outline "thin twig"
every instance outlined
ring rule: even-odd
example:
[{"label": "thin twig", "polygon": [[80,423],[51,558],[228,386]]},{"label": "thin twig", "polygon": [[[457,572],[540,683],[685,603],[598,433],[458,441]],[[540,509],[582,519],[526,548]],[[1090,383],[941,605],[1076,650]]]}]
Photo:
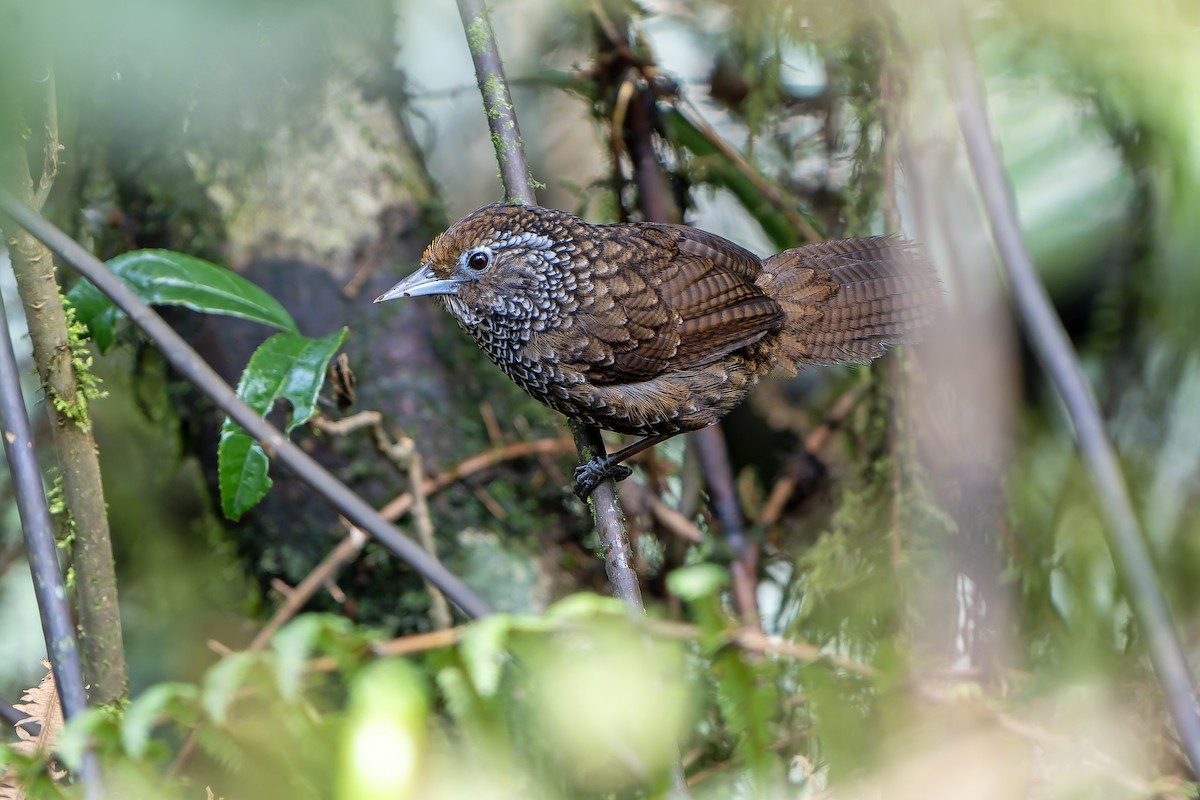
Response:
[{"label": "thin twig", "polygon": [[[864,390],[860,384],[841,396],[824,418],[821,424],[810,433],[803,443],[801,457],[814,457],[822,451],[833,434],[856,405]],[[798,477],[795,470],[788,470],[776,483],[766,501],[759,516],[758,524],[763,527],[769,527],[776,524],[782,515],[783,510],[799,483]]]},{"label": "thin twig", "polygon": [[285,600],[246,648],[247,652],[258,651],[267,645],[273,635],[288,621],[297,614],[325,583],[333,577],[342,566],[354,560],[367,541],[366,534],[343,519],[342,523],[348,528],[348,533],[302,580],[285,595]]},{"label": "thin twig", "polygon": [[1081,453],[1091,473],[1101,508],[1106,518],[1109,544],[1132,609],[1146,636],[1149,653],[1165,693],[1168,707],[1194,773],[1200,774],[1200,715],[1197,708],[1196,689],[1186,662],[1118,462],[1077,357],[1033,265],[1022,236],[1006,175],[989,123],[979,76],[969,48],[969,32],[962,7],[957,1],[944,3],[943,41],[947,52],[947,75],[969,159],[984,202],[994,242],[1001,257],[1022,320],[1038,358],[1056,386],[1075,429]]},{"label": "thin twig", "polygon": [[770,181],[737,150],[706,123],[698,108],[689,100],[684,99],[683,104],[691,114],[685,115],[681,110],[677,109],[697,131],[741,172],[776,210],[783,214],[793,228],[797,231],[809,242],[821,241],[824,237],[816,229],[788,200],[778,186]]},{"label": "thin twig", "polygon": [[[84,683],[82,660],[71,614],[66,602],[67,592],[59,566],[53,525],[47,505],[30,422],[21,392],[20,374],[13,349],[3,298],[0,295],[0,424],[5,452],[22,526],[46,646],[63,707],[64,718],[68,721],[84,712],[88,703]],[[84,753],[82,773],[86,796],[90,799],[104,796],[95,754],[89,750]]]},{"label": "thin twig", "polygon": [[[413,508],[418,539],[433,559],[437,560],[436,543],[433,526],[428,507],[424,484],[424,475],[421,456],[411,439],[407,439],[411,449],[408,466],[408,475],[413,497]],[[435,627],[439,629],[449,628],[452,624],[452,617],[444,595],[430,583],[430,615]]]},{"label": "thin twig", "polygon": [[490,402],[486,401],[480,402],[479,409],[486,430],[490,444],[494,446],[500,446],[503,442],[503,438],[495,412]]},{"label": "thin twig", "polygon": [[460,641],[462,634],[467,628],[461,626],[440,630],[415,634],[390,640],[379,644],[372,647],[372,652],[377,656],[382,658],[391,657],[399,657],[455,645]]},{"label": "thin twig", "polygon": [[[565,438],[558,438],[515,443],[472,456],[447,470],[431,478],[425,478],[424,489],[426,495],[430,495],[475,474],[491,468],[506,461],[538,454],[556,454],[569,453],[573,448],[572,442]],[[413,508],[414,498],[412,492],[406,492],[390,501],[378,511],[387,520],[395,521],[402,517]]]},{"label": "thin twig", "polygon": [[505,78],[496,40],[486,8],[482,0],[458,0],[458,5],[494,145],[504,191],[508,200],[528,205],[536,205],[536,199],[527,164],[525,151],[507,80]]},{"label": "thin twig", "polygon": [[88,251],[4,190],[0,188],[0,209],[83,274],[106,295],[154,342],[167,361],[232,419],[240,425],[284,466],[346,517],[420,574],[435,584],[470,618],[490,614],[489,606],[461,580],[431,558],[420,545],[381,518],[375,510],[240,399],[232,388],[154,311]]},{"label": "thin twig", "polygon": [[487,490],[484,486],[477,485],[472,487],[472,492],[486,509],[490,513],[496,518],[500,520],[507,519],[508,515],[507,511]]},{"label": "thin twig", "polygon": [[40,211],[43,207],[58,175],[59,163],[59,153],[64,149],[59,140],[55,73],[53,67],[48,67],[44,81],[45,91],[45,138],[43,166],[34,197],[34,208]]},{"label": "thin twig", "polygon": [[[877,670],[868,664],[828,653],[810,643],[767,635],[756,629],[740,628],[727,631],[716,638],[721,643],[733,645],[744,651],[766,655],[776,655],[802,662],[825,664],[850,674],[868,678],[877,677]],[[380,658],[414,654],[457,645],[471,626],[463,625],[443,630],[405,636],[379,643],[371,648],[372,653]],[[677,640],[692,641],[706,638],[699,626],[660,620],[644,619],[639,622],[649,634]],[[309,663],[310,668],[317,672],[336,668],[334,661],[318,658]]]},{"label": "thin twig", "polygon": [[733,601],[738,614],[744,624],[757,628],[761,625],[758,608],[757,591],[758,546],[756,542],[751,542],[746,535],[742,509],[738,498],[722,428],[718,424],[692,433],[692,439],[717,517],[720,521],[726,544],[733,559],[731,565]]},{"label": "thin twig", "polygon": [[622,499],[631,502],[629,508],[635,511],[647,509],[651,512],[657,523],[671,533],[689,542],[700,543],[704,541],[704,534],[693,521],[677,510],[668,505],[650,489],[630,478],[625,483],[622,493]]},{"label": "thin twig", "polygon": [[[476,73],[506,195],[512,200],[530,205],[537,204],[526,161],[518,123],[491,23],[481,0],[457,0]],[[617,498],[615,483],[606,477],[589,496],[597,530],[605,549],[606,568],[614,594],[624,600],[634,614],[642,614],[643,606],[627,534]],[[599,430],[572,419],[570,425],[579,455],[584,462],[605,453]]]},{"label": "thin twig", "polygon": [[315,429],[332,436],[345,436],[364,428],[373,428],[383,424],[383,416],[380,412],[372,410],[365,410],[336,420],[320,415],[311,419],[309,424]]},{"label": "thin twig", "polygon": [[[606,573],[614,595],[624,601],[632,614],[641,615],[644,610],[634,559],[614,483],[611,479],[605,479],[596,487],[588,498],[604,551]],[[603,456],[605,451],[599,430],[571,418],[569,423],[580,459],[585,463],[594,457]]]},{"label": "thin twig", "polygon": [[[340,435],[364,428],[370,428],[375,447],[382,455],[407,474],[411,488],[412,506],[415,513],[418,539],[432,559],[438,563],[434,531],[426,500],[425,478],[422,459],[414,441],[406,436],[394,441],[384,428],[382,414],[374,411],[365,411],[336,422],[321,417],[316,427],[325,432]],[[448,628],[452,623],[452,617],[444,595],[434,584],[425,580],[430,596],[430,614],[436,628]]]}]

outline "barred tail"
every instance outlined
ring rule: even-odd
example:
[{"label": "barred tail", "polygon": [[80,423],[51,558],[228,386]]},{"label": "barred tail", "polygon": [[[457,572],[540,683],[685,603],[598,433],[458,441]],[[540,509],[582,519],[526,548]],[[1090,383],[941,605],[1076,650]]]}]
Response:
[{"label": "barred tail", "polygon": [[789,250],[765,260],[764,271],[756,283],[780,304],[786,314],[781,339],[783,355],[789,366],[806,363],[825,364],[842,362],[863,363],[882,355],[892,345],[916,342],[922,329],[930,323],[941,305],[942,291],[935,273],[913,243],[895,237],[871,237],[816,243]]}]

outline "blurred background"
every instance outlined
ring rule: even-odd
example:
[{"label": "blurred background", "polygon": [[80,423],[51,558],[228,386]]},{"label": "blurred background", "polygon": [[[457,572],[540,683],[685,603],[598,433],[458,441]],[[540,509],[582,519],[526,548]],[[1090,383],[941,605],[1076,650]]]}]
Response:
[{"label": "blurred background", "polygon": [[[692,449],[680,438],[658,447],[621,491],[652,617],[755,630],[870,667],[870,676],[758,652],[731,666],[718,649],[670,651],[663,669],[688,676],[689,710],[669,719],[699,795],[846,796],[1087,797],[1187,796],[1187,772],[1105,540],[1104,522],[1062,406],[1015,321],[946,87],[948,20],[962,13],[1029,249],[1082,362],[1119,455],[1189,662],[1200,668],[1199,361],[1194,326],[1200,295],[1200,5],[1184,2],[913,2],[765,0],[497,1],[491,12],[541,203],[599,222],[645,218],[648,170],[681,219],[767,255],[817,239],[897,232],[922,244],[945,285],[946,312],[924,342],[867,367],[814,369],[764,384],[724,425],[743,531],[720,520]],[[578,591],[607,592],[589,512],[566,489],[576,457],[567,443],[521,457],[518,443],[565,437],[563,421],[509,384],[435,304],[416,300],[376,307],[370,300],[416,266],[424,246],[452,220],[503,196],[461,22],[451,2],[272,0],[25,4],[0,2],[10,98],[5,128],[21,130],[36,169],[46,82],[53,80],[63,153],[45,214],[104,258],[145,246],[175,249],[226,265],[277,296],[311,337],[350,326],[345,349],[358,382],[356,406],[329,418],[378,409],[391,436],[412,439],[432,477],[483,451],[507,454],[429,498],[440,558],[499,610],[533,614]],[[132,694],[161,681],[198,681],[217,659],[210,642],[244,648],[287,587],[296,585],[344,534],[333,512],[283,473],[265,502],[236,523],[222,518],[214,489],[220,417],[131,329],[94,364],[110,395],[93,408],[114,542]],[[371,544],[308,607],[392,637],[435,628],[423,582]],[[11,492],[0,464],[0,695],[12,700],[39,678],[42,643]],[[310,428],[293,437],[378,507],[407,490],[408,475],[377,453],[367,432],[336,435]],[[256,326],[170,309],[167,317],[231,383],[265,335]],[[538,770],[514,755],[496,770],[548,796],[633,791],[624,780]],[[751,587],[677,591],[670,575],[696,565],[749,568]],[[6,261],[0,283],[16,340],[28,344]],[[532,676],[562,673],[553,649],[528,658]],[[519,723],[550,732],[563,721],[506,707]],[[599,677],[584,676],[538,701],[551,708]],[[25,395],[45,440],[44,399],[31,378]],[[754,710],[738,715],[734,675]],[[448,797],[469,789],[438,783]]]}]

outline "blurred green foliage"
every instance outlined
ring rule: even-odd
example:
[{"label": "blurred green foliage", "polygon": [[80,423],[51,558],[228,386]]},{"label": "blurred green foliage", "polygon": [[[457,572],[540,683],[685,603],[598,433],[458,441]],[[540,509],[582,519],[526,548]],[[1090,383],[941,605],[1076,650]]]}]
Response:
[{"label": "blurred green foliage", "polygon": [[[909,366],[803,375],[771,409],[753,408],[772,450],[785,450],[780,426],[810,432],[844,391],[865,385],[865,396],[820,456],[825,472],[770,527],[751,531],[763,551],[757,593],[764,634],[750,639],[736,614],[711,515],[666,464],[662,496],[711,539],[694,546],[649,523],[640,531],[653,558],[652,623],[632,622],[603,598],[576,594],[536,616],[547,599],[603,584],[602,566],[588,551],[588,519],[562,488],[519,466],[488,483],[457,484],[432,501],[445,562],[505,611],[400,662],[379,657],[383,635],[428,628],[425,592],[413,577],[371,547],[346,578],[356,617],[300,616],[264,652],[211,659],[203,640],[241,641],[258,621],[230,546],[173,443],[178,419],[147,427],[131,406],[173,412],[169,386],[112,385],[125,398],[100,438],[134,479],[110,492],[127,582],[123,598],[136,696],[124,713],[98,712],[73,728],[61,749],[68,762],[91,740],[108,766],[113,797],[230,797],[655,797],[668,795],[678,755],[695,797],[866,797],[1184,797],[1191,791],[1102,531],[1104,523],[1058,402],[1020,341],[1008,366],[1012,403],[1005,458],[985,465],[997,507],[969,508],[971,467],[992,457],[964,433],[940,448],[964,455],[955,471],[928,466],[911,440],[920,435],[891,402]],[[970,6],[973,39],[1028,243],[1077,348],[1120,453],[1190,660],[1198,661],[1200,362],[1192,329],[1200,298],[1200,13],[1194,3],[1014,2]],[[375,3],[125,3],[0,6],[6,96],[29,94],[25,53],[52,42],[69,167],[51,207],[103,250],[121,251],[128,230],[109,224],[117,210],[157,244],[212,258],[225,247],[226,222],[199,163],[252,174],[266,163],[275,129],[308,124],[329,100],[324,83],[391,72],[405,53],[433,73],[467,57],[460,30],[418,36],[424,5]],[[635,49],[678,82],[690,105],[663,90],[656,143],[692,218],[740,241],[782,248],[800,241],[796,218],[830,236],[888,232],[917,178],[886,167],[907,159],[948,177],[958,170],[953,122],[941,96],[935,12],[919,4],[709,0],[688,4],[613,4],[643,36]],[[493,6],[535,164],[551,201],[613,220],[627,212],[627,187],[604,174],[609,120],[588,119],[622,81],[600,80],[590,5],[508,1]],[[477,404],[489,400],[507,429],[520,417],[536,437],[559,433],[558,421],[514,388],[449,327],[425,331],[460,393],[439,423],[468,457],[492,444]],[[403,86],[400,117],[434,133],[424,141],[451,210],[473,193],[497,195],[492,165],[478,171],[455,134],[489,147],[468,75],[464,85]],[[986,227],[970,196],[953,195],[958,216],[931,222],[966,260],[988,258],[968,246]],[[326,543],[321,534],[301,547],[276,549],[252,564],[260,573],[302,578]],[[738,463],[751,519],[775,480],[763,452]],[[989,272],[945,258],[948,306],[991,283]],[[364,446],[335,443],[356,456],[344,473],[366,472]],[[33,121],[4,103],[5,118],[32,133]],[[700,121],[741,156],[722,153]],[[569,142],[567,158],[551,158],[559,138]],[[60,796],[45,780],[33,796]],[[392,484],[373,479],[381,501]],[[299,511],[284,526],[308,527]]]}]

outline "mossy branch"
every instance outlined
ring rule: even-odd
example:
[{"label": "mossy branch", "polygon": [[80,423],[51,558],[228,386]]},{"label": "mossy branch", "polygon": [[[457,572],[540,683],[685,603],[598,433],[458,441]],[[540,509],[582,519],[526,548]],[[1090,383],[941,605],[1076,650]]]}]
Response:
[{"label": "mossy branch", "polygon": [[525,156],[523,141],[489,17],[483,4],[477,0],[459,0],[458,4],[480,91],[500,171],[500,176],[507,200],[535,206],[534,183],[531,179]]},{"label": "mossy branch", "polygon": [[[121,699],[126,693],[126,668],[117,600],[117,586],[97,446],[91,430],[88,403],[101,395],[98,381],[89,371],[91,360],[63,302],[51,252],[23,229],[2,217],[1,222],[28,325],[38,375],[48,398],[57,460],[62,471],[64,499],[75,529],[73,559],[77,577],[75,591],[83,643],[84,669],[94,703],[108,703]],[[54,174],[41,175],[36,191],[21,138],[9,129],[0,145],[0,182],[28,205],[37,205],[49,191]],[[56,122],[47,121],[46,169],[55,169],[58,149]]]},{"label": "mossy branch", "polygon": [[[483,4],[477,0],[459,0],[458,5],[470,49],[506,196],[511,200],[531,205],[536,204],[533,182],[530,178],[520,131],[491,24]],[[629,541],[614,482],[609,478],[601,482],[589,497],[598,531],[605,549],[607,572],[614,594],[622,599],[634,614],[643,614],[643,605]],[[585,462],[595,456],[604,454],[604,446],[598,429],[571,419],[570,425],[580,458]]]}]

